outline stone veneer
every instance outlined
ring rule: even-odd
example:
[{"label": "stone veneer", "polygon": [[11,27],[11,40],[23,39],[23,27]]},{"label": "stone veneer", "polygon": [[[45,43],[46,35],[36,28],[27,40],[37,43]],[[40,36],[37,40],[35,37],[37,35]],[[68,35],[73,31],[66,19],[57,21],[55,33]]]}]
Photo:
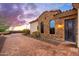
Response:
[{"label": "stone veneer", "polygon": [[[39,16],[39,18],[38,17],[39,31],[40,31],[40,24],[42,22],[44,23],[44,33],[39,32],[41,33],[41,37],[45,38],[45,39],[49,39],[49,40],[61,40],[61,41],[64,41],[65,40],[65,29],[64,29],[65,27],[64,27],[64,24],[66,19],[74,19],[76,23],[77,22],[77,10],[76,9],[72,9],[73,10],[65,11],[65,12],[61,12],[60,10],[56,10],[56,11],[47,11],[42,14],[42,15]],[[50,34],[50,32],[49,32],[49,22],[50,22],[50,20],[55,20],[55,34]],[[75,24],[75,33],[76,33],[76,35],[77,35],[77,23]],[[60,24],[63,25],[63,27],[62,28],[58,28],[58,26]],[[77,36],[76,37],[77,37]]]}]

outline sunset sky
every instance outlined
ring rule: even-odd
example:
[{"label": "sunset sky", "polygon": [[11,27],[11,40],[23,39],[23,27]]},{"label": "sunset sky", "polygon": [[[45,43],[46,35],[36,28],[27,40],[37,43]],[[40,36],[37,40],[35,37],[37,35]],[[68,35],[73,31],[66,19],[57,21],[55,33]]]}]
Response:
[{"label": "sunset sky", "polygon": [[4,16],[9,20],[7,21],[13,25],[14,24],[15,25],[16,23],[16,25],[20,24],[24,24],[29,22],[30,21],[35,20],[39,15],[45,11],[50,10],[54,10],[59,9],[63,11],[68,10],[73,8],[72,5],[73,4],[67,4],[66,3],[64,4],[65,3],[61,4],[57,3],[59,4],[55,3],[23,3],[25,4],[21,3],[9,3],[5,4],[7,3],[4,3],[0,4],[0,16]]}]

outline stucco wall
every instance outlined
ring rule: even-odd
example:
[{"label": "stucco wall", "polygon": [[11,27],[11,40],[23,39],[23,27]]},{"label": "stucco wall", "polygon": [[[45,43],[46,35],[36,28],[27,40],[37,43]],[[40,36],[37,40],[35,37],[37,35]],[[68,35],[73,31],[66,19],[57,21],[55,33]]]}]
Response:
[{"label": "stucco wall", "polygon": [[73,5],[72,3],[73,7],[77,9],[77,21],[76,26],[77,24],[76,29],[76,42],[78,49],[79,47],[79,3],[73,3]]},{"label": "stucco wall", "polygon": [[77,46],[79,49],[79,8],[78,10],[78,33],[77,37],[78,35],[77,42]]},{"label": "stucco wall", "polygon": [[30,30],[31,34],[35,31],[37,31],[38,21],[35,22],[31,23],[30,24]]}]

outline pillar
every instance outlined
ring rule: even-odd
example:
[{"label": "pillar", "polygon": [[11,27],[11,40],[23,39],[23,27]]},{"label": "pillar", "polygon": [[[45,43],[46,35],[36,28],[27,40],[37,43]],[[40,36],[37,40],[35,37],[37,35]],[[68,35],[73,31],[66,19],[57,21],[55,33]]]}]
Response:
[{"label": "pillar", "polygon": [[78,10],[78,30],[77,28],[78,32],[78,36],[76,37],[78,37],[77,42],[77,46],[79,49],[79,7]]}]

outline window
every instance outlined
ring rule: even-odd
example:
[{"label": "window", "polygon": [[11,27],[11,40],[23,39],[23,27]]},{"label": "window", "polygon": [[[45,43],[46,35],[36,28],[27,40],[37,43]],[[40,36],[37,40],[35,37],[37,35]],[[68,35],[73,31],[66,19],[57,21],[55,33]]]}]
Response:
[{"label": "window", "polygon": [[49,24],[50,24],[50,34],[55,34],[55,21],[53,20],[51,20]]},{"label": "window", "polygon": [[44,26],[43,22],[41,22],[40,27],[41,33],[44,33]]}]

